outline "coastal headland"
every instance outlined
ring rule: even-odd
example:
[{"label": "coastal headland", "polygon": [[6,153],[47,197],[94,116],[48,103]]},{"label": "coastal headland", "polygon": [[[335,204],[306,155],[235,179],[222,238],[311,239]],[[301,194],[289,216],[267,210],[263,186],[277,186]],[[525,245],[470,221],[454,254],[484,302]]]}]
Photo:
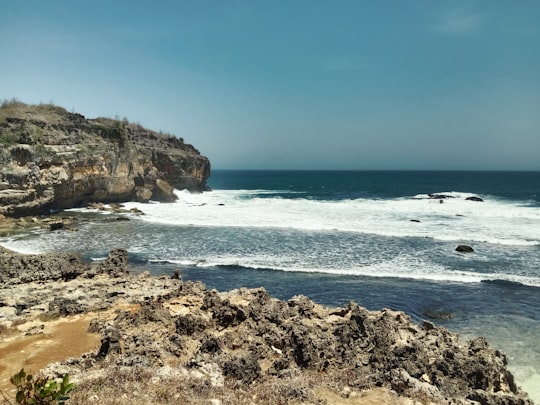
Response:
[{"label": "coastal headland", "polygon": [[346,404],[384,403],[421,404],[533,404],[508,371],[505,354],[490,347],[484,337],[465,342],[454,334],[429,322],[414,324],[404,312],[388,310],[369,311],[352,302],[341,308],[322,307],[305,296],[295,296],[285,302],[272,297],[262,288],[223,292],[208,289],[200,283],[184,282],[180,273],[153,277],[146,273],[134,274],[129,271],[127,251],[120,249],[111,251],[108,259],[99,263],[86,263],[77,253],[24,255],[1,249],[0,254],[0,326],[0,388],[9,392],[8,377],[23,366],[57,378],[68,372],[77,385],[69,403],[132,404],[204,403],[215,404],[249,403]]},{"label": "coastal headland", "polygon": [[16,101],[5,101],[0,108],[0,214],[11,216],[46,214],[52,211],[82,206],[95,202],[150,201],[175,201],[174,188],[201,191],[206,189],[206,180],[210,174],[210,161],[191,145],[184,143],[182,138],[153,131],[124,119],[97,118],[88,119],[82,115],[51,104],[29,105]]}]

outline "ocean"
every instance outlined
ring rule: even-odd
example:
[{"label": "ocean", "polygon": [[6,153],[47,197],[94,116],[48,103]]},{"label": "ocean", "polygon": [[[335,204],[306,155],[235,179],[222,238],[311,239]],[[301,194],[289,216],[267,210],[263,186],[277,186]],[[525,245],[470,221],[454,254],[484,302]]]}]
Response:
[{"label": "ocean", "polygon": [[[196,194],[178,190],[176,203],[126,203],[126,208],[139,208],[145,215],[130,215],[131,221],[88,221],[75,232],[54,232],[39,230],[0,238],[0,245],[22,252],[77,251],[92,260],[103,259],[112,248],[127,248],[134,268],[160,274],[180,269],[184,279],[201,280],[209,287],[221,290],[263,286],[274,296],[284,300],[301,293],[324,305],[343,305],[352,300],[369,309],[389,308],[406,311],[417,323],[425,319],[458,333],[467,339],[482,335],[508,355],[510,368],[518,383],[540,404],[540,172],[305,171],[214,171],[208,182],[213,191]],[[460,253],[455,250],[458,245],[472,246],[474,253]],[[111,215],[75,209],[82,216]],[[469,197],[477,197],[484,201],[470,201]]]}]

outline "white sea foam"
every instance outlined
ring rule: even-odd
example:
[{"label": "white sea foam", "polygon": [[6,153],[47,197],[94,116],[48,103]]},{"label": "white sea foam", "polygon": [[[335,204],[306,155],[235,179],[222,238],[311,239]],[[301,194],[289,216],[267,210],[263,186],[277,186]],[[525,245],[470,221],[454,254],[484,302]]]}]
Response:
[{"label": "white sea foam", "polygon": [[[486,202],[465,201],[470,194],[451,192],[443,193],[454,196],[442,202],[425,197],[388,199],[312,200],[299,195],[285,196],[286,191],[248,190],[219,190],[200,194],[177,191],[178,201],[171,204],[149,204],[127,203],[126,208],[138,207],[146,214],[141,216],[133,215],[133,220],[114,225],[114,232],[109,232],[103,223],[83,227],[76,233],[45,232],[40,236],[1,238],[0,243],[8,248],[26,253],[50,252],[52,245],[58,250],[77,250],[100,257],[113,247],[123,246],[143,260],[177,262],[182,265],[203,267],[240,266],[247,268],[404,278],[459,282],[478,282],[484,280],[502,280],[540,287],[538,247],[540,243],[540,208],[482,196]],[[470,242],[477,250],[476,254],[467,256],[453,252],[454,245]]]},{"label": "white sea foam", "polygon": [[485,197],[485,202],[466,201],[469,194],[454,192],[440,193],[455,197],[442,200],[417,197],[385,200],[367,199],[324,201],[299,198],[280,198],[282,192],[259,190],[220,190],[196,194],[177,190],[178,201],[172,204],[149,204],[128,203],[128,208],[136,207],[145,212],[143,220],[155,223],[165,224],[222,227],[287,228],[302,230],[354,232],[399,237],[428,237],[437,240],[483,242],[507,245],[528,246],[540,245],[540,208]]},{"label": "white sea foam", "polygon": [[492,273],[484,274],[471,271],[458,271],[426,261],[411,255],[404,255],[400,257],[387,260],[381,260],[377,262],[365,265],[356,265],[342,261],[333,266],[320,266],[308,263],[291,263],[292,261],[281,260],[277,257],[260,256],[256,257],[223,256],[204,259],[196,259],[168,260],[169,263],[190,267],[199,267],[209,269],[219,267],[239,267],[256,270],[265,269],[292,272],[321,273],[341,275],[363,276],[385,278],[403,278],[444,282],[469,283],[477,283],[485,281],[505,281],[540,287],[540,278],[536,277],[504,273]]}]

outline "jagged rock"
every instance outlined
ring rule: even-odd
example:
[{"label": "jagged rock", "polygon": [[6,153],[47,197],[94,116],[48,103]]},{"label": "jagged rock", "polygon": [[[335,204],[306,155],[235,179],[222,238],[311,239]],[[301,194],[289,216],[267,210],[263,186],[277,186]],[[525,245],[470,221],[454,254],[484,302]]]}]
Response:
[{"label": "jagged rock", "polygon": [[87,330],[88,333],[100,333],[104,328],[104,322],[96,318],[93,318],[90,322],[89,326]]},{"label": "jagged rock", "polygon": [[176,200],[176,197],[174,193],[174,189],[167,181],[160,179],[156,179],[155,187],[152,195],[153,199],[165,202],[172,202]]},{"label": "jagged rock", "polygon": [[101,345],[98,354],[98,358],[103,358],[112,353],[119,354],[123,353],[122,342],[122,337],[120,333],[117,328],[112,327],[108,327],[102,334]]},{"label": "jagged rock", "polygon": [[88,309],[87,305],[74,299],[55,297],[53,301],[49,303],[49,312],[52,314],[56,314],[64,316],[78,314],[86,312]]},{"label": "jagged rock", "polygon": [[199,352],[203,353],[207,353],[214,354],[222,352],[218,339],[214,337],[209,337],[209,338],[203,341],[199,349]]},{"label": "jagged rock", "polygon": [[115,249],[110,252],[108,258],[103,262],[98,265],[97,271],[101,273],[106,273],[112,276],[120,277],[124,274],[129,272],[128,267],[128,252],[124,249]]},{"label": "jagged rock", "polygon": [[25,255],[8,252],[0,248],[0,284],[5,285],[58,280],[69,280],[75,278],[88,270],[89,265],[83,261],[81,255],[72,253],[57,253],[33,255]]},{"label": "jagged rock", "polygon": [[3,104],[0,122],[0,132],[3,140],[0,150],[0,214],[12,216],[30,215],[95,203],[104,203],[134,200],[143,201],[153,200],[172,201],[176,198],[172,192],[173,188],[201,191],[206,189],[206,180],[210,173],[210,162],[192,146],[184,143],[182,139],[160,134],[129,122],[104,118],[88,119],[81,115],[67,112],[64,108],[48,105],[32,106],[17,102]]},{"label": "jagged rock", "polygon": [[141,304],[141,308],[137,313],[133,315],[133,322],[138,323],[143,325],[152,322],[159,322],[166,325],[172,323],[173,319],[169,311],[159,303],[148,300]]},{"label": "jagged rock", "polygon": [[245,384],[250,384],[258,378],[261,374],[261,369],[256,357],[253,354],[249,353],[244,356],[232,357],[224,361],[222,368],[224,376],[233,378],[241,381]]},{"label": "jagged rock", "polygon": [[176,320],[176,332],[180,335],[192,335],[204,331],[209,325],[208,321],[201,317],[190,315],[183,316],[181,314]]},{"label": "jagged rock", "polygon": [[243,308],[232,304],[227,300],[223,300],[225,301],[220,301],[218,305],[215,305],[209,309],[212,313],[212,317],[215,321],[218,326],[224,328],[236,326],[245,320],[247,317],[246,313]]}]

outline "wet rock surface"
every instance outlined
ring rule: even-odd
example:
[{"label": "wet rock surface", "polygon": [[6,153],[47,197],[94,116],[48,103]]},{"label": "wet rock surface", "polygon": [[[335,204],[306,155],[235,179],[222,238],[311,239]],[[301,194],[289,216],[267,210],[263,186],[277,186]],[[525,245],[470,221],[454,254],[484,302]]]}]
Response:
[{"label": "wet rock surface", "polygon": [[471,246],[467,245],[458,245],[455,249],[455,251],[463,253],[473,253],[474,251],[474,250]]},{"label": "wet rock surface", "polygon": [[181,277],[136,275],[127,270],[127,252],[116,249],[104,263],[91,266],[75,260],[75,277],[62,277],[55,266],[24,284],[22,275],[35,268],[38,259],[26,260],[8,252],[3,252],[3,263],[10,265],[12,255],[17,271],[2,266],[2,280],[12,279],[18,282],[1,282],[0,323],[6,324],[31,314],[54,312],[62,316],[87,312],[95,314],[88,330],[101,333],[101,343],[95,352],[49,365],[46,373],[60,375],[67,372],[77,381],[117,368],[136,367],[155,370],[182,378],[195,378],[207,381],[209,386],[220,387],[228,383],[248,386],[267,380],[287,381],[304,373],[332,376],[343,385],[337,391],[347,392],[383,387],[409,398],[427,398],[426,403],[527,405],[532,403],[516,384],[507,367],[506,355],[492,348],[482,336],[469,342],[462,340],[456,335],[427,321],[420,325],[413,323],[405,313],[391,310],[369,311],[353,302],[339,308],[324,307],[303,296],[296,296],[286,302],[273,298],[263,289],[241,289],[225,292],[210,290],[200,283],[183,282]]}]

